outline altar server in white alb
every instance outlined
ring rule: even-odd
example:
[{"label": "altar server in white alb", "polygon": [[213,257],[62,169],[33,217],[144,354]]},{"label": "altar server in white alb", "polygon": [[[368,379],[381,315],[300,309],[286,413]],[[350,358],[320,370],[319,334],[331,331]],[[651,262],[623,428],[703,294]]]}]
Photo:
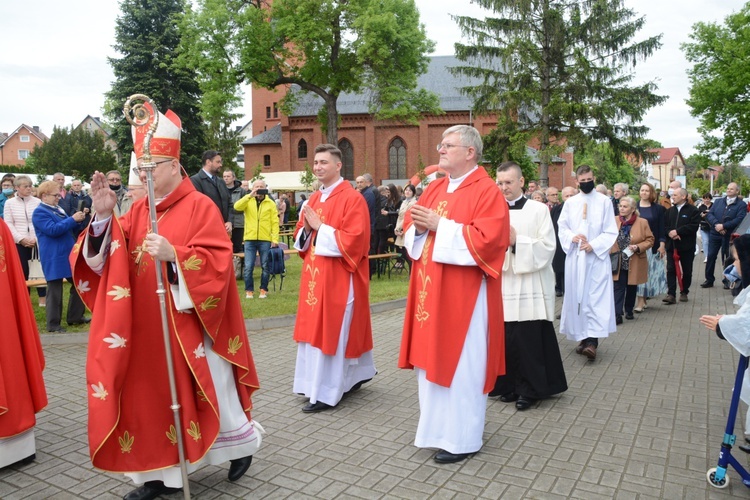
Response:
[{"label": "altar server in white alb", "polygon": [[591,360],[596,358],[599,338],[605,338],[616,331],[614,304],[612,269],[609,252],[617,237],[618,233],[610,199],[594,190],[595,180],[592,170],[588,165],[582,165],[575,171],[580,193],[565,201],[558,223],[558,236],[562,247],[566,254],[565,273],[565,293],[559,330],[569,339],[579,341],[575,351]]},{"label": "altar server in white alb", "polygon": [[520,166],[512,160],[499,166],[496,173],[496,181],[508,204],[510,219],[510,241],[503,267],[502,293],[505,324],[505,342],[506,374],[498,377],[490,396],[500,396],[501,401],[509,403],[514,402],[517,409],[521,411],[528,409],[538,400],[566,391],[567,383],[554,327],[555,279],[551,264],[556,250],[556,237],[549,210],[545,204],[523,197],[524,178]]}]

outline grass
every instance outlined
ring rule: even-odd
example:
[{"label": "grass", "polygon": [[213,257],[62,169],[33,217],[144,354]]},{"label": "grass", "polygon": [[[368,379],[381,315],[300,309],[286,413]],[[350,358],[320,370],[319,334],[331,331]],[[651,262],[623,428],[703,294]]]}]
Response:
[{"label": "grass", "polygon": [[[256,267],[254,275],[255,280],[256,298],[252,300],[245,300],[244,281],[241,279],[236,282],[240,296],[244,317],[252,319],[295,314],[297,309],[300,276],[302,267],[302,259],[293,254],[286,262],[286,274],[283,281],[283,287],[280,291],[281,280],[278,276],[269,283],[269,291],[268,298],[261,300],[257,298],[260,280],[260,270]],[[380,277],[374,276],[370,283],[370,302],[375,303],[387,301],[406,297],[409,277],[404,269],[400,272],[392,272],[389,280],[386,273]],[[46,333],[46,318],[45,309],[38,306],[37,292],[32,290],[32,299],[37,323],[40,332]],[[64,321],[70,287],[66,282],[64,286],[63,309],[63,326],[70,332],[79,332],[88,331],[89,325],[67,326]],[[274,282],[277,287],[274,291]]]}]

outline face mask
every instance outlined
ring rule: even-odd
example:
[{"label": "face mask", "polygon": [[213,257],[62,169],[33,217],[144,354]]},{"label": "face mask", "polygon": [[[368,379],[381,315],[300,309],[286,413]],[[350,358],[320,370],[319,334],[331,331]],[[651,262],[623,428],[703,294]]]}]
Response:
[{"label": "face mask", "polygon": [[121,185],[111,185],[110,183],[109,188],[114,191],[118,191],[121,187]]},{"label": "face mask", "polygon": [[594,190],[595,184],[594,180],[592,180],[588,181],[580,182],[579,185],[580,188],[583,193],[587,194]]},{"label": "face mask", "polygon": [[668,188],[668,195],[671,197],[674,193],[674,189],[670,188],[669,190]]},{"label": "face mask", "polygon": [[12,188],[7,188],[9,189],[4,189],[3,188],[2,193],[7,196],[12,195],[14,191]]}]

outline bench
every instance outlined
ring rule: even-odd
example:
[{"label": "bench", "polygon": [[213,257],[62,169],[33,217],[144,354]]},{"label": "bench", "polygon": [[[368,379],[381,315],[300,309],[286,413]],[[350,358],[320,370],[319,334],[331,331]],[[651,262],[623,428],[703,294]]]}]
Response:
[{"label": "bench", "polygon": [[392,267],[391,264],[391,260],[395,258],[399,258],[402,256],[398,253],[384,253],[382,254],[378,254],[368,255],[368,259],[376,261],[376,269],[377,277],[380,278],[382,274],[387,274],[390,280]]}]

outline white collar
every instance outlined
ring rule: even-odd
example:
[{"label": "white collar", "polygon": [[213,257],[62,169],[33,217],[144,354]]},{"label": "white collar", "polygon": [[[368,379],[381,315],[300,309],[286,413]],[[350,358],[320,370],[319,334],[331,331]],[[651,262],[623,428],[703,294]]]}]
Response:
[{"label": "white collar", "polygon": [[450,193],[454,192],[466,178],[474,172],[479,167],[476,164],[472,169],[462,176],[457,178],[448,177],[449,181],[447,192]]},{"label": "white collar", "polygon": [[519,197],[514,200],[510,201],[507,201],[509,206],[515,206],[515,205],[520,199],[524,198],[523,192]]}]

